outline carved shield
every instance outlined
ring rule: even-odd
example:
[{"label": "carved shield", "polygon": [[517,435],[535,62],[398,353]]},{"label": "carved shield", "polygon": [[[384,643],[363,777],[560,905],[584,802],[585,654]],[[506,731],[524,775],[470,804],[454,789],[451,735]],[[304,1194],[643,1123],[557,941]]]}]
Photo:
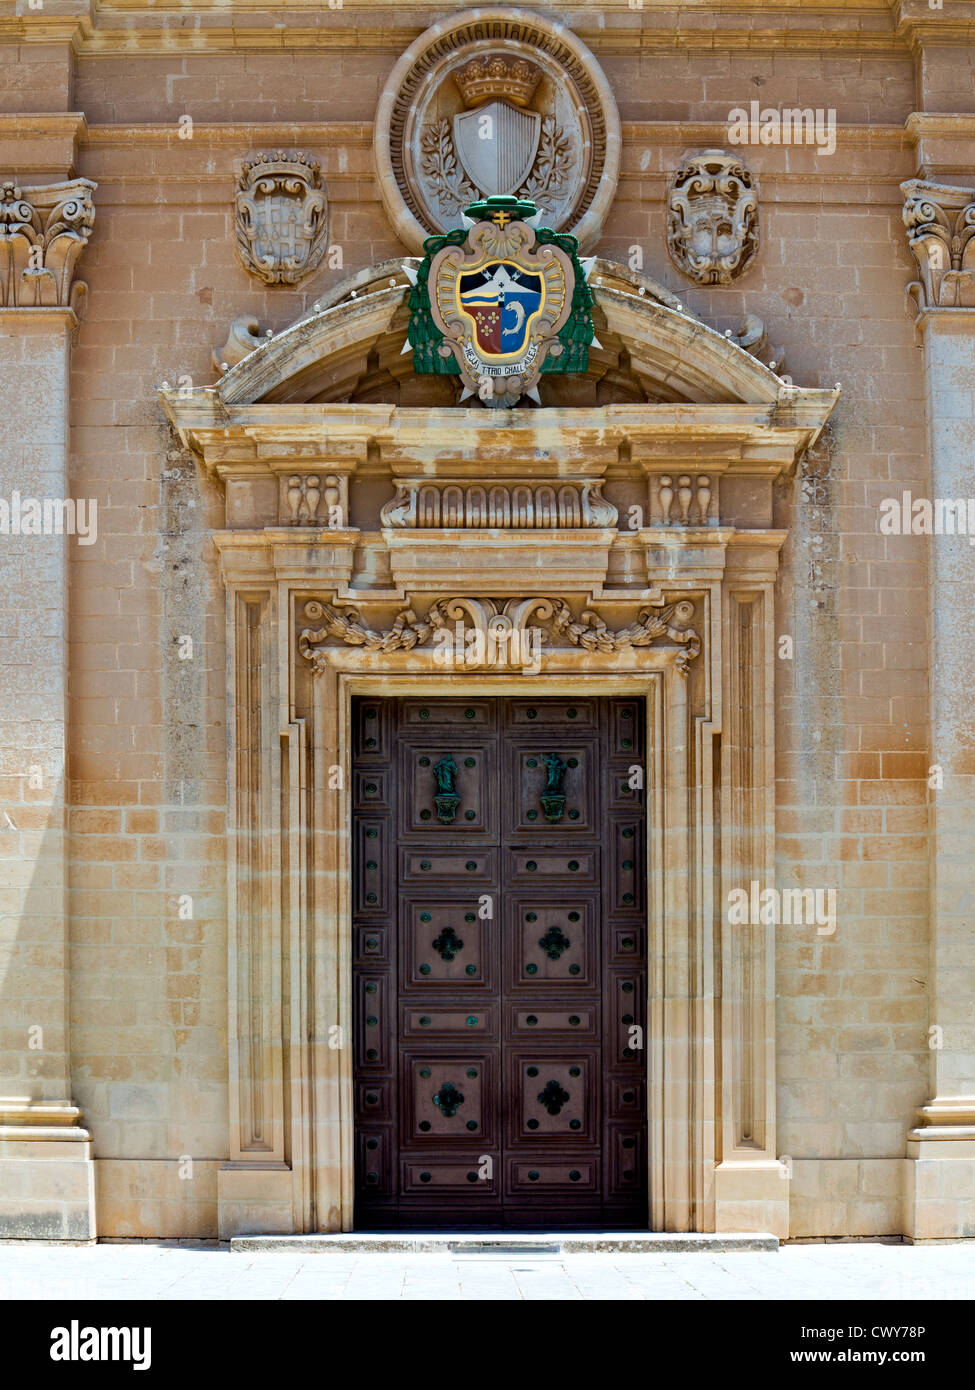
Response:
[{"label": "carved shield", "polygon": [[310,238],[303,203],[285,195],[272,195],[263,200],[263,217],[259,219],[255,241],[255,253],[260,260],[270,256],[277,263],[295,267],[304,261],[305,253]]},{"label": "carved shield", "polygon": [[453,121],[454,143],[462,166],[469,179],[486,196],[512,194],[524,183],[532,168],[538,149],[542,119],[539,113],[520,110],[503,101],[496,101],[456,115]]}]

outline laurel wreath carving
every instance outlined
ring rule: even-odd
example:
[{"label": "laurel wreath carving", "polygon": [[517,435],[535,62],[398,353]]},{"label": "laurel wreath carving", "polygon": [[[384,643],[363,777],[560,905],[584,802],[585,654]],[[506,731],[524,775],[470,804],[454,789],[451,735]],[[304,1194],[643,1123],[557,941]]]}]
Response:
[{"label": "laurel wreath carving", "polygon": [[[443,213],[449,217],[462,210],[477,197],[478,192],[468,180],[459,164],[454,145],[449,120],[443,119],[426,126],[421,135],[421,170],[434,186]],[[566,184],[573,167],[573,160],[570,137],[550,114],[543,119],[537,156],[529,176],[519,192],[518,197],[534,202],[539,210],[551,215],[566,192]]]},{"label": "laurel wreath carving", "polygon": [[421,134],[421,168],[423,173],[435,186],[442,211],[448,217],[461,210],[476,198],[477,192],[464,175],[459,166],[448,121],[444,119],[426,127]]},{"label": "laurel wreath carving", "polygon": [[563,128],[557,124],[554,116],[548,115],[543,120],[538,154],[528,179],[519,192],[519,197],[534,202],[539,209],[551,215],[565,191],[565,183],[571,171],[573,163],[570,138]]}]

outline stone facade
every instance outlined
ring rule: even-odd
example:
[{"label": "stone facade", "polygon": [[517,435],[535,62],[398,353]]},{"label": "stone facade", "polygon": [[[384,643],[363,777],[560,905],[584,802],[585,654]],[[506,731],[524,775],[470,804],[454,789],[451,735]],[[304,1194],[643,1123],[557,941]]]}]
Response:
[{"label": "stone facade", "polygon": [[[347,769],[351,694],[586,690],[644,696],[653,729],[649,1047],[651,1223],[656,1229],[939,1239],[975,1235],[975,1030],[973,610],[975,556],[967,537],[912,525],[917,502],[975,498],[975,7],[962,0],[856,0],[843,6],[552,2],[540,10],[407,0],[198,10],[190,26],[137,0],[113,10],[70,4],[0,7],[0,399],[0,552],[4,638],[0,667],[0,1235],[81,1239],[350,1229],[352,1060],[328,1030],[349,1027],[348,814],[325,790],[330,768]],[[546,119],[559,123],[592,184],[579,200],[551,188],[553,213],[585,241],[597,336],[585,375],[541,378],[539,403],[489,413],[446,376],[418,376],[404,347],[424,225],[424,131],[410,129],[411,110],[466,139],[457,119],[507,100],[526,115],[504,127],[534,181]],[[538,625],[542,668],[529,675],[514,655],[444,673],[430,637],[443,615],[467,630]],[[674,254],[674,185],[694,217],[714,190],[693,187],[694,162],[720,151],[749,187],[705,208],[713,275]],[[836,894],[829,922],[733,921],[728,897],[749,884]],[[296,185],[254,188],[280,151]],[[463,83],[443,38],[464,30]],[[70,500],[60,527],[45,527],[43,503]]]}]

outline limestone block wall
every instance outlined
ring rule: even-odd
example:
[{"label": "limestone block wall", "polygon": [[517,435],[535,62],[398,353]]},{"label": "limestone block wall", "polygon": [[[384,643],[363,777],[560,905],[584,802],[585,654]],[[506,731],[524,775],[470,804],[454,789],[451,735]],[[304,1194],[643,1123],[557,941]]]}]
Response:
[{"label": "limestone block wall", "polygon": [[104,500],[98,543],[78,557],[71,574],[72,747],[71,792],[72,1049],[76,1093],[96,1136],[100,1231],[116,1235],[207,1235],[215,1233],[215,1167],[226,1154],[226,768],[222,586],[216,578],[206,531],[222,524],[222,500],[166,435],[148,392],[181,364],[186,335],[209,336],[184,310],[187,298],[200,307],[186,261],[175,257],[178,246],[205,261],[205,236],[179,241],[180,216],[160,218],[167,235],[155,245],[135,209],[131,227],[110,203],[105,209],[109,232],[93,249],[92,275],[104,283],[101,309],[86,325],[93,335],[75,357],[75,485]]},{"label": "limestone block wall", "polygon": [[[779,926],[776,937],[779,1154],[793,1156],[792,1235],[899,1233],[902,1219],[898,1161],[914,1111],[926,1098],[928,1074],[927,1019],[927,573],[923,539],[878,535],[878,507],[883,496],[926,492],[923,387],[910,303],[903,291],[912,269],[901,229],[901,199],[891,176],[910,161],[892,140],[871,159],[869,173],[854,175],[862,151],[840,147],[830,161],[820,156],[820,179],[761,177],[762,188],[783,200],[763,209],[763,252],[733,291],[680,291],[708,322],[737,328],[736,315],[753,311],[770,323],[794,380],[810,385],[843,384],[843,395],[817,450],[802,463],[794,483],[779,490],[775,522],[789,531],[778,588],[777,638],[792,638],[792,657],[778,660],[776,693],[777,885],[837,889],[838,926],[827,938],[806,927]],[[857,189],[857,207],[850,207],[851,178]]]}]

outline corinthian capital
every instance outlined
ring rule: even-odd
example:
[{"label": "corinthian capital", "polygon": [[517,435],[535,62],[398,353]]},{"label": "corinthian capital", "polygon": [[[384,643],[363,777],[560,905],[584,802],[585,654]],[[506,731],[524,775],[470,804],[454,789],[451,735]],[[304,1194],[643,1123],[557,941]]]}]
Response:
[{"label": "corinthian capital", "polygon": [[910,180],[900,185],[905,197],[903,219],[908,231],[909,243],[921,277],[908,288],[920,308],[943,307],[975,307],[975,190],[917,180]]},{"label": "corinthian capital", "polygon": [[0,182],[0,308],[66,307],[78,311],[88,285],[74,279],[76,265],[89,237],[96,214],[91,196],[97,184],[81,178],[40,187],[19,187],[13,180]]}]

